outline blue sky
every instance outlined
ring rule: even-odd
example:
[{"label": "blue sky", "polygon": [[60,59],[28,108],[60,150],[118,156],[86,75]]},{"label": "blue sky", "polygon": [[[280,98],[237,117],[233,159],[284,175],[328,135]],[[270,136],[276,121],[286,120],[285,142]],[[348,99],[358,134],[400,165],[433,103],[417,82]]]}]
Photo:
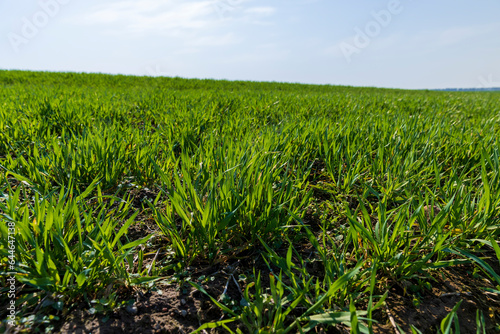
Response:
[{"label": "blue sky", "polygon": [[275,81],[403,88],[500,87],[500,0],[467,1],[463,0],[383,0],[338,1],[334,0],[126,0],[0,0],[0,68],[59,71],[116,73],[140,75],[157,75],[238,80]]}]

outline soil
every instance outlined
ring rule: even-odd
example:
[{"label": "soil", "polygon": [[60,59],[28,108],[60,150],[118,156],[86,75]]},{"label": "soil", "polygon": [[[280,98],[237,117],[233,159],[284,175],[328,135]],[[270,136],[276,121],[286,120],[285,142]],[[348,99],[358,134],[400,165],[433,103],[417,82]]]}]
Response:
[{"label": "soil", "polygon": [[[70,315],[62,324],[59,331],[63,333],[90,333],[94,334],[117,333],[190,333],[205,323],[221,319],[223,315],[222,311],[213,304],[208,297],[187,283],[181,284],[177,283],[167,284],[160,283],[155,286],[155,291],[142,292],[138,291],[132,297],[136,300],[134,304],[117,310],[110,314],[92,315],[86,310],[80,309]],[[241,299],[240,293],[234,283],[226,286],[228,278],[223,268],[217,267],[208,268],[203,272],[210,273],[214,280],[209,283],[201,284],[212,297],[217,298],[224,292],[231,298],[237,300]],[[212,330],[211,333],[224,333],[218,330]],[[196,271],[195,276],[200,277],[202,273]]]},{"label": "soil", "polygon": [[[455,305],[462,300],[458,313],[461,334],[476,333],[476,310],[483,312],[486,326],[485,333],[499,333],[495,329],[495,324],[500,324],[500,296],[487,293],[482,289],[492,284],[471,275],[472,267],[463,265],[440,271],[430,289],[421,287],[416,293],[411,290],[418,282],[392,282],[385,306],[377,310],[373,315],[378,322],[374,326],[374,333],[411,333],[410,325],[425,333],[436,333],[443,318],[448,315]],[[57,325],[55,333],[90,333],[94,334],[117,333],[191,333],[205,323],[227,318],[219,308],[204,294],[181,280],[177,282],[158,281],[153,290],[129,290],[121,294],[120,300],[135,300],[134,304],[105,314],[90,314],[88,305],[82,303]],[[256,271],[261,271],[262,286],[269,286],[269,269],[253,255],[244,260],[233,260],[230,265],[198,266],[189,268],[188,277],[204,287],[211,296],[217,299],[224,293],[232,300],[241,301],[244,282],[240,281],[239,286],[234,283],[230,274],[236,278],[243,273],[248,274],[248,268],[256,267]],[[350,333],[344,325],[331,328],[317,328],[316,333]],[[201,333],[227,333],[223,328],[205,330]],[[228,326],[234,331],[240,323],[232,323]],[[403,330],[396,331],[391,319]],[[419,302],[418,308],[415,304],[415,297]],[[239,328],[245,333],[245,328]]]},{"label": "soil", "polygon": [[212,310],[209,301],[197,291],[192,289],[181,291],[173,285],[154,292],[150,292],[138,297],[134,305],[136,309],[121,309],[108,316],[107,322],[105,315],[91,315],[85,310],[78,310],[71,315],[59,329],[64,333],[91,333],[95,334],[114,333],[190,333],[199,327],[208,318],[214,318],[222,316],[216,310]]},{"label": "soil", "polygon": [[[254,248],[225,258],[224,262],[211,266],[201,263],[194,264],[175,282],[158,281],[152,291],[130,289],[121,294],[120,301],[133,300],[134,303],[104,314],[90,314],[89,305],[83,303],[58,323],[55,332],[91,334],[117,333],[191,333],[205,323],[228,318],[207,296],[183,281],[189,279],[203,286],[210,295],[217,299],[224,293],[233,301],[240,301],[245,287],[243,280],[238,286],[234,281],[240,274],[251,275],[252,268],[261,273],[263,287],[269,287],[269,269],[260,256],[259,250]],[[442,321],[458,302],[462,301],[457,314],[462,334],[476,333],[476,314],[478,310],[484,314],[486,329],[486,333],[496,333],[495,326],[500,323],[500,295],[485,292],[483,287],[496,288],[491,282],[486,282],[479,276],[473,274],[472,266],[461,265],[446,269],[440,269],[430,287],[418,287],[418,281],[396,282],[389,282],[390,289],[385,306],[374,312],[374,319],[378,322],[374,326],[374,333],[411,333],[411,325],[424,333],[436,333]],[[127,236],[130,240],[136,240],[151,234],[157,235],[149,246],[145,246],[144,254],[150,254],[143,259],[145,266],[153,261],[153,250],[165,241],[159,232],[159,228],[145,211],[144,200],[152,201],[159,192],[148,191],[136,192],[133,201],[133,206],[142,211],[137,218],[138,222],[130,227]],[[303,220],[317,233],[320,225],[317,215],[308,211]],[[314,255],[307,243],[303,244],[297,239],[296,248],[304,259]],[[348,328],[341,326],[333,328],[317,328],[316,333],[350,333]],[[316,275],[321,277],[323,271],[320,262],[312,260],[307,269]],[[201,333],[226,333],[222,328],[205,330]],[[490,264],[496,272],[500,272],[500,265],[492,260]],[[233,323],[228,325],[233,331],[242,324]],[[275,251],[284,257],[286,252],[284,248]],[[158,259],[165,255],[163,247]],[[396,323],[402,331],[397,330]],[[425,208],[427,214],[430,208]]]},{"label": "soil", "polygon": [[[466,266],[460,266],[446,270],[438,282],[434,282],[430,290],[424,288],[418,291],[420,305],[416,307],[414,303],[415,293],[409,293],[411,282],[395,282],[386,300],[386,306],[376,311],[374,317],[378,322],[374,327],[374,333],[411,333],[410,325],[425,333],[436,333],[443,318],[447,316],[456,304],[463,300],[457,313],[462,334],[476,333],[476,310],[482,311],[485,317],[486,333],[495,333],[495,323],[500,323],[500,297],[485,293],[477,287],[486,285],[470,275]],[[106,322],[105,315],[90,315],[85,309],[80,309],[70,315],[59,328],[61,333],[189,333],[195,330],[202,324],[219,320],[224,315],[206,296],[186,283],[179,289],[179,283],[174,284],[158,284],[158,291],[136,294],[137,313],[132,314],[130,310],[123,308],[109,315]],[[242,286],[237,287],[228,274],[230,268],[236,277],[249,263],[238,261],[225,268],[221,266],[208,267],[203,270],[193,271],[193,277],[212,276],[215,280],[201,284],[215,299],[224,292],[235,300],[240,300]],[[348,329],[342,326],[327,329],[317,328],[318,333],[349,333]],[[262,278],[263,287],[269,284],[265,268],[257,265],[263,271]],[[225,333],[224,329],[211,329],[203,333]],[[397,332],[389,317],[403,330]],[[230,329],[235,330],[237,324],[233,323]]]},{"label": "soil", "polygon": [[479,287],[492,286],[488,283],[471,276],[469,272],[470,267],[464,266],[458,266],[443,271],[438,282],[433,282],[431,291],[423,289],[419,292],[420,298],[418,308],[414,303],[415,294],[405,292],[402,284],[396,284],[390,291],[386,302],[387,308],[380,313],[379,324],[374,326],[376,333],[397,333],[390,319],[391,315],[394,322],[406,333],[411,333],[411,325],[423,333],[437,333],[442,320],[450,313],[457,303],[462,301],[458,309],[457,314],[461,334],[477,333],[476,319],[478,310],[484,314],[486,333],[496,333],[494,325],[500,323],[500,296],[486,293]]}]

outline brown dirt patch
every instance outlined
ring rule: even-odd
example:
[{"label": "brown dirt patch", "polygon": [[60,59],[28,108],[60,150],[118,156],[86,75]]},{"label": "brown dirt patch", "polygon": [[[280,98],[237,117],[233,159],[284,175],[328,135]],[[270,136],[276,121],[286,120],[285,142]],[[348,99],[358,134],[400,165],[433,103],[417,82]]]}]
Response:
[{"label": "brown dirt patch", "polygon": [[124,308],[107,315],[91,315],[88,310],[77,310],[70,315],[61,326],[60,333],[91,333],[95,334],[116,333],[189,333],[195,330],[206,321],[214,320],[221,317],[221,312],[213,307],[207,298],[195,289],[187,287],[178,290],[178,285],[164,286],[157,291],[147,293],[137,297],[134,305],[136,309]]},{"label": "brown dirt patch", "polygon": [[486,292],[480,288],[489,285],[480,279],[472,277],[468,272],[469,266],[459,266],[444,270],[444,275],[440,275],[441,279],[437,282],[432,283],[432,290],[419,290],[420,296],[419,304],[417,308],[413,301],[415,294],[408,293],[402,288],[405,284],[397,284],[392,288],[386,301],[387,307],[381,311],[378,318],[379,323],[375,327],[377,333],[395,333],[394,327],[389,320],[387,309],[388,309],[395,322],[406,333],[411,333],[411,324],[423,333],[436,333],[442,320],[447,316],[456,304],[462,301],[457,313],[461,334],[476,333],[476,310],[483,312],[486,324],[486,333],[494,333],[495,323],[500,323],[500,313],[497,309],[500,305],[500,298]]},{"label": "brown dirt patch", "polygon": [[[205,295],[186,282],[180,287],[179,283],[168,284],[158,283],[155,290],[144,293],[138,291],[132,298],[135,299],[134,309],[124,307],[109,314],[91,315],[88,310],[80,309],[70,314],[63,322],[59,331],[63,333],[90,333],[94,334],[117,333],[190,333],[198,328],[204,323],[219,320],[223,315],[222,311]],[[223,292],[233,300],[241,300],[241,292],[229,277],[227,267],[215,266],[208,267],[203,270],[193,270],[191,274],[194,281],[198,281],[198,277],[205,276],[214,277],[209,281],[201,284],[211,296],[217,299]],[[209,333],[223,333],[222,330],[215,329]],[[239,270],[236,264],[233,271],[236,276]],[[236,324],[234,324],[231,328],[235,329]],[[126,301],[131,298],[122,298]]]}]

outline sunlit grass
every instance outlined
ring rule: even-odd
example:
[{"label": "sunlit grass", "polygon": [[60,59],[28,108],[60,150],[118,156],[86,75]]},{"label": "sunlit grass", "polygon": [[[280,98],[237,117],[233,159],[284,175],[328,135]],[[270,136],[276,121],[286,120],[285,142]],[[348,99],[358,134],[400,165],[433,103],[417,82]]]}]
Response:
[{"label": "sunlit grass", "polygon": [[[63,317],[78,301],[116,298],[111,289],[153,281],[170,269],[179,272],[202,263],[213,265],[238,258],[239,253],[252,251],[270,269],[265,273],[245,268],[254,278],[241,290],[245,301],[235,311],[213,297],[213,301],[228,314],[227,319],[201,326],[200,330],[237,323],[250,332],[306,332],[316,327],[343,324],[355,332],[373,332],[373,311],[381,309],[389,289],[394,282],[413,280],[431,285],[434,273],[456,265],[473,264],[496,288],[484,288],[492,294],[500,292],[500,275],[491,264],[500,261],[499,235],[500,231],[499,95],[494,93],[454,93],[317,86],[92,75],[27,73],[4,71],[0,73],[0,213],[2,284],[8,275],[8,226],[15,226],[15,276],[21,287],[16,298],[19,322],[27,311]],[[153,235],[131,241],[127,236],[128,228],[140,219],[155,221],[164,242],[149,246],[173,255],[144,268],[142,247]],[[154,190],[156,199],[144,201],[141,207],[132,206],[131,189]],[[458,320],[455,308],[438,329],[446,333]],[[52,309],[40,310],[42,301],[50,299]],[[268,287],[263,285],[261,275],[270,275]],[[310,270],[313,263],[319,263],[321,271]],[[485,324],[478,312],[478,328]],[[484,257],[485,252],[496,255],[496,259]],[[40,317],[34,324],[48,322]]]}]

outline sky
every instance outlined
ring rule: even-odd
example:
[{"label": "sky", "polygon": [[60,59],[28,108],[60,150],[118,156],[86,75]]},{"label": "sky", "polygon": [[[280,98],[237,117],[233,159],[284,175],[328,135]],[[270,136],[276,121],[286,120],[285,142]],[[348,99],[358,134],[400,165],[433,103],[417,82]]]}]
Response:
[{"label": "sky", "polygon": [[0,69],[11,69],[122,74],[239,80],[288,82],[415,89],[500,87],[500,1],[496,0],[380,0],[270,0],[54,0],[0,0]]}]

